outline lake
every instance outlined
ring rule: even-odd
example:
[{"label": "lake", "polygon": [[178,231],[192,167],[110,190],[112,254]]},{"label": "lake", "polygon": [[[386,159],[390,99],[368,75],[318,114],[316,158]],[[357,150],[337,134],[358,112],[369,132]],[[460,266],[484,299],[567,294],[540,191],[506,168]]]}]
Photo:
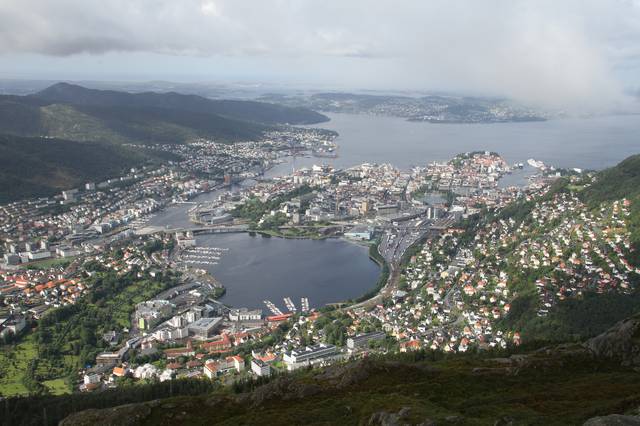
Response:
[{"label": "lake", "polygon": [[228,289],[221,301],[232,306],[241,306],[266,309],[263,300],[271,300],[285,313],[283,298],[290,297],[299,309],[301,297],[309,297],[310,307],[320,307],[326,304],[359,297],[374,287],[379,276],[379,268],[368,256],[368,248],[338,239],[313,240],[270,238],[246,234],[198,235],[197,240],[198,246],[228,248],[223,253],[218,265],[202,265]]}]

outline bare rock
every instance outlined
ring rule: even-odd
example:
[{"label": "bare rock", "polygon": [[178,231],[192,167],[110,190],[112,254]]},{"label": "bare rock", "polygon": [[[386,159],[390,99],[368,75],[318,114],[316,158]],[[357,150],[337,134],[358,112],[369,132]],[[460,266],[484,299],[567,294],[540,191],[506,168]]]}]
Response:
[{"label": "bare rock", "polygon": [[392,413],[385,411],[380,411],[371,415],[369,420],[368,425],[373,426],[400,426],[400,418],[398,414]]},{"label": "bare rock", "polygon": [[238,395],[235,399],[237,403],[243,404],[248,402],[254,407],[260,405],[265,401],[272,399],[291,400],[307,398],[315,395],[321,392],[322,388],[318,384],[312,383],[304,383],[294,380],[289,377],[281,377],[255,389],[251,393]]},{"label": "bare rock", "polygon": [[636,426],[640,425],[640,417],[634,416],[614,414],[614,415],[595,417],[588,420],[584,423],[584,426]]},{"label": "bare rock", "polygon": [[59,424],[61,426],[132,426],[139,424],[151,414],[151,407],[147,404],[130,404],[112,408],[102,409],[91,409],[75,413],[62,420]]},{"label": "bare rock", "polygon": [[587,341],[584,345],[595,357],[615,360],[620,361],[623,366],[640,366],[640,316],[634,316],[619,322],[605,332]]}]

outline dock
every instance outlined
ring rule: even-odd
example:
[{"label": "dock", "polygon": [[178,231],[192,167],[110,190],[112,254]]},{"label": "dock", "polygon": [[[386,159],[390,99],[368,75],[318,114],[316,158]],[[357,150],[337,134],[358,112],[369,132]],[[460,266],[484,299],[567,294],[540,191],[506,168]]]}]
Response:
[{"label": "dock", "polygon": [[263,302],[274,315],[278,316],[283,315],[283,312],[273,304],[274,303],[268,300],[264,300]]},{"label": "dock", "polygon": [[296,306],[293,303],[290,297],[286,297],[282,300],[284,300],[286,306],[289,311],[295,313],[297,310]]},{"label": "dock", "polygon": [[302,297],[301,300],[301,311],[304,312],[308,312],[309,310],[309,301],[307,297]]}]

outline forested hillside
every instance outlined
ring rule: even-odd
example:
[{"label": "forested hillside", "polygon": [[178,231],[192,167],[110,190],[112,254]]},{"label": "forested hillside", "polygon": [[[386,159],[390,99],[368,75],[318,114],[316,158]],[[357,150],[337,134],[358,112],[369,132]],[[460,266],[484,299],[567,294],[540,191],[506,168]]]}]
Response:
[{"label": "forested hillside", "polygon": [[186,95],[173,92],[165,93],[146,92],[142,93],[130,93],[107,90],[88,89],[83,87],[66,83],[58,83],[31,96],[50,102],[77,105],[112,107],[162,108],[177,111],[187,111],[196,113],[213,114],[237,120],[268,124],[313,124],[329,120],[326,116],[306,108],[296,107],[289,107],[270,103],[240,100],[214,100],[195,95]]},{"label": "forested hillside", "polygon": [[134,94],[122,92],[95,90],[64,83],[59,83],[33,95],[25,96],[0,96],[0,134],[11,134],[21,136],[42,136],[81,141],[141,144],[160,143],[164,144],[183,143],[196,138],[206,138],[224,142],[233,142],[259,139],[265,131],[283,124],[308,124],[326,121],[328,117],[310,110],[251,101],[213,100],[194,95],[184,95],[176,93],[144,93]]},{"label": "forested hillside", "polygon": [[97,181],[116,176],[129,168],[138,165],[150,159],[143,153],[115,145],[82,142],[34,137],[28,138],[0,134],[0,204],[27,197],[48,196],[58,191],[82,185],[88,181]]}]

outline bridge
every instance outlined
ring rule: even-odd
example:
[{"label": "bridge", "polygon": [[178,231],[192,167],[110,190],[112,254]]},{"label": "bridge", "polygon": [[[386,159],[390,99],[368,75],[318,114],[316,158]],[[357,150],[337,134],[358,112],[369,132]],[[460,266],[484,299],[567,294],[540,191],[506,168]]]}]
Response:
[{"label": "bridge", "polygon": [[197,226],[186,228],[168,228],[157,226],[147,226],[136,231],[136,235],[148,235],[156,233],[170,233],[191,232],[195,235],[215,234],[234,233],[241,233],[250,231],[248,225],[235,225],[231,226]]},{"label": "bridge", "polygon": [[[251,230],[247,224],[238,224],[236,225],[213,225],[209,226],[195,225],[192,227],[168,228],[157,226],[149,226],[136,230],[136,235],[148,235],[156,233],[160,233],[193,232],[194,235],[237,233],[249,232]],[[426,220],[418,224],[418,226],[402,223],[395,225],[393,223],[379,224],[375,225],[367,225],[379,231],[390,230],[408,230],[421,232],[432,231],[442,231],[455,224],[456,220],[452,217],[448,217],[435,220]],[[293,228],[304,229],[313,229],[320,230],[326,228],[341,228],[342,233],[349,227],[366,225],[366,224],[343,221],[335,221],[323,226],[313,225],[286,225],[278,228],[284,230]]]}]

